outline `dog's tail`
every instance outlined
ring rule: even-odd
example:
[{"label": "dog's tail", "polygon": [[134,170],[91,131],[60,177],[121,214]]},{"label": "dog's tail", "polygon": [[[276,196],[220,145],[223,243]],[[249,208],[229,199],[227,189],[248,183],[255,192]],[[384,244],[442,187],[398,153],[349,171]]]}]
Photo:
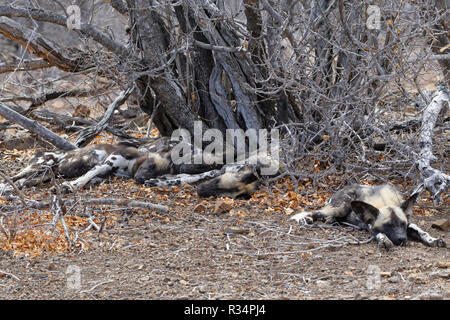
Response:
[{"label": "dog's tail", "polygon": [[212,196],[219,197],[229,197],[234,198],[241,197],[248,197],[256,190],[258,183],[258,178],[250,167],[244,166],[239,171],[231,172],[226,172],[219,176],[209,181],[200,184],[197,188],[197,192],[199,196],[206,197]]}]

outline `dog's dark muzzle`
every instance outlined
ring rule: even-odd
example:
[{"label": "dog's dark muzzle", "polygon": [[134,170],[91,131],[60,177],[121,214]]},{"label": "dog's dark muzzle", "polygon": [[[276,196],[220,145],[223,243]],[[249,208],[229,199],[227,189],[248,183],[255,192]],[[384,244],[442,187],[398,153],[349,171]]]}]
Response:
[{"label": "dog's dark muzzle", "polygon": [[392,241],[394,245],[398,246],[402,246],[406,245],[407,239],[406,237],[402,237],[398,238],[392,239],[390,240]]}]

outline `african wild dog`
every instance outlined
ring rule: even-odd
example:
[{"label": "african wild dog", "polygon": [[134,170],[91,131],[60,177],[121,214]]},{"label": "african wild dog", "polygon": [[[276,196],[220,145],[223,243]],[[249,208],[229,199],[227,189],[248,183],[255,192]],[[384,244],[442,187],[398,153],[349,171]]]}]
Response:
[{"label": "african wild dog", "polygon": [[[203,171],[199,174],[190,164],[189,169],[192,174],[169,175],[145,181],[147,186],[170,186],[196,182],[208,178],[213,178],[198,185],[197,190],[198,195],[204,197],[225,197],[249,199],[256,190],[261,180],[262,172],[266,175],[277,175],[279,163],[269,155],[265,153],[261,154],[257,154],[247,155],[241,158],[238,157],[237,162],[220,166],[214,165],[208,168],[203,165]],[[270,169],[271,174],[267,174],[263,169]]]},{"label": "african wild dog", "polygon": [[394,186],[387,184],[376,186],[358,185],[356,184],[346,187],[332,196],[328,204],[320,210],[309,212],[302,212],[290,217],[298,222],[302,220],[307,221],[325,220],[325,222],[330,223],[336,221],[343,221],[364,229],[372,231],[379,245],[389,249],[394,245],[402,245],[406,243],[408,238],[415,241],[419,241],[428,246],[446,247],[445,242],[441,239],[434,238],[414,224],[407,221],[412,213],[412,209],[419,193],[414,194],[404,201],[401,194]]},{"label": "african wild dog", "polygon": [[37,152],[30,160],[28,166],[16,175],[11,178],[21,186],[31,186],[50,180],[51,176],[49,170],[53,170],[55,174],[67,179],[74,178],[79,178],[74,181],[63,183],[63,187],[69,191],[77,190],[83,187],[94,178],[112,175],[129,177],[133,177],[138,183],[142,183],[146,180],[170,172],[170,161],[167,153],[163,153],[143,152],[132,146],[126,143],[120,143],[116,144],[94,144],[87,147],[66,152]]},{"label": "african wild dog", "polygon": [[[82,188],[93,179],[106,177],[112,175],[133,178],[140,184],[144,183],[148,186],[162,186],[179,185],[185,183],[191,183],[210,178],[215,178],[198,186],[198,192],[200,196],[223,196],[236,197],[241,196],[246,197],[256,189],[258,178],[251,167],[244,165],[221,165],[226,155],[206,155],[209,164],[196,164],[188,163],[176,164],[172,162],[170,153],[173,147],[179,143],[168,138],[160,138],[150,145],[137,148],[128,143],[108,144],[95,144],[68,152],[37,152],[30,160],[28,166],[12,178],[20,186],[34,186],[51,179],[50,169],[57,175],[67,179],[76,178],[75,180],[63,182],[62,186],[64,191],[68,192],[77,190]],[[220,157],[222,161],[215,162]],[[258,162],[258,166],[262,165]]]}]

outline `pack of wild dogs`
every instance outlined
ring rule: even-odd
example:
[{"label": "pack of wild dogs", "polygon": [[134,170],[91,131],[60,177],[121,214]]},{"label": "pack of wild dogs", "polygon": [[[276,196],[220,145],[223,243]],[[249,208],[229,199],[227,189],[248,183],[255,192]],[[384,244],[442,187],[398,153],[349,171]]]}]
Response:
[{"label": "pack of wild dogs", "polygon": [[[261,180],[261,170],[268,166],[278,166],[278,162],[267,154],[245,155],[244,160],[225,164],[226,153],[203,155],[204,162],[196,164],[191,161],[177,164],[173,160],[173,148],[183,142],[175,141],[168,138],[161,138],[148,145],[138,146],[128,143],[106,144],[94,144],[67,152],[38,151],[30,160],[27,166],[11,179],[18,187],[31,187],[50,180],[53,175],[66,179],[75,179],[61,183],[60,188],[66,192],[73,192],[82,188],[93,181],[113,175],[134,179],[135,183],[161,187],[200,182],[197,187],[198,195],[204,197],[227,197],[248,199],[257,188]],[[290,219],[307,224],[321,219],[327,223],[343,222],[372,232],[379,245],[385,248],[403,245],[409,240],[418,241],[430,247],[447,247],[442,238],[434,238],[416,225],[409,222],[413,207],[420,193],[415,193],[405,200],[397,188],[389,184],[383,184],[378,186],[350,185],[335,193],[324,207],[315,211],[306,211],[295,214]],[[191,152],[195,157],[196,149],[190,144]]]}]

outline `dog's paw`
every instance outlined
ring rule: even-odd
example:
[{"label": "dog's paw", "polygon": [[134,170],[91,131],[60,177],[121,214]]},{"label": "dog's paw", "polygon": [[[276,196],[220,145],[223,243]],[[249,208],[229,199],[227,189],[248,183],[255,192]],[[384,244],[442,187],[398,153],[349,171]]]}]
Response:
[{"label": "dog's paw", "polygon": [[306,212],[302,212],[294,215],[289,219],[297,221],[297,223],[303,222],[306,223],[311,223],[313,222],[313,218],[311,217],[312,213],[313,212],[309,212],[305,211]]},{"label": "dog's paw", "polygon": [[69,182],[63,182],[60,187],[61,188],[61,192],[66,194],[74,192],[77,189]]},{"label": "dog's paw", "polygon": [[439,239],[435,239],[431,244],[432,247],[441,247],[445,248],[447,247],[446,242],[441,238],[437,238]]},{"label": "dog's paw", "polygon": [[378,243],[379,248],[382,249],[388,250],[394,247],[394,245],[392,241],[384,234],[383,233],[379,233],[376,235],[376,239]]},{"label": "dog's paw", "polygon": [[156,187],[160,185],[161,183],[161,179],[149,179],[145,181],[144,184],[147,187]]}]

